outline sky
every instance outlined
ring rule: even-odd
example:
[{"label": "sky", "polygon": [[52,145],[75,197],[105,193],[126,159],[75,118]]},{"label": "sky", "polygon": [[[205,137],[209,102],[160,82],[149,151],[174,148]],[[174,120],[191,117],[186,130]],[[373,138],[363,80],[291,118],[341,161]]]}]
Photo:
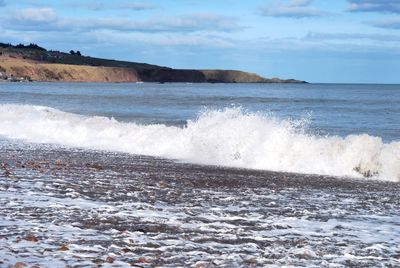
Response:
[{"label": "sky", "polygon": [[293,78],[318,83],[400,83],[400,0],[216,0],[156,0],[138,1],[116,0],[112,1],[100,0],[59,1],[51,0],[0,0],[0,42],[21,43],[36,43],[48,49],[64,51],[79,50],[83,55],[148,63],[177,68],[192,69],[236,69],[257,73],[265,77]]}]

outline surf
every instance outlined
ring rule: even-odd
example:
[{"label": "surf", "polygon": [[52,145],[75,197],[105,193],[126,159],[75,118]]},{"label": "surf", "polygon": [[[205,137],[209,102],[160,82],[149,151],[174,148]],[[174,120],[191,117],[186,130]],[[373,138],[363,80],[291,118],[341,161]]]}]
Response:
[{"label": "surf", "polygon": [[61,111],[53,108],[41,106],[5,104],[0,106],[0,135],[8,139],[16,139],[36,143],[48,143],[74,147],[103,150],[167,158],[196,164],[225,166],[229,167],[324,175],[343,177],[366,178],[393,181],[400,181],[400,141],[384,143],[382,138],[363,134],[355,134],[344,137],[315,135],[307,131],[307,120],[298,120],[280,119],[268,114],[247,112],[240,108],[227,108],[219,110],[203,110],[195,120],[189,120],[184,127],[168,126],[162,124],[144,125],[131,122],[120,122],[112,118],[96,116],[85,116]]}]

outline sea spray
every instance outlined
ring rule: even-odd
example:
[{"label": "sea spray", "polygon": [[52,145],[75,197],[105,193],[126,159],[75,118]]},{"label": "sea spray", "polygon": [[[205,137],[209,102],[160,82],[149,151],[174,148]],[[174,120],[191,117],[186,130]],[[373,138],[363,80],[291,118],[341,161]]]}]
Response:
[{"label": "sea spray", "polygon": [[8,105],[0,105],[0,134],[6,138],[19,139],[39,143],[51,143],[69,146],[114,151],[170,158],[192,163],[277,171],[377,179],[396,181],[400,181],[400,140],[385,144],[380,137],[375,137],[365,134],[344,137],[332,136],[323,137],[306,133],[304,121],[281,120],[270,115],[246,112],[239,108],[228,108],[220,110],[203,111],[196,120],[188,121],[185,127],[168,126],[161,124],[146,125],[119,122],[114,119],[96,116],[92,117],[68,113],[48,107],[24,105]]}]

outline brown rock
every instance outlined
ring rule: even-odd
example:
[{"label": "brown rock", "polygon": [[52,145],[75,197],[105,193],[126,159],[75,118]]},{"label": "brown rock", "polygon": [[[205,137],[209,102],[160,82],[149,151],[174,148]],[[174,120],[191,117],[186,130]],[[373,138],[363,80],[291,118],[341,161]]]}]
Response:
[{"label": "brown rock", "polygon": [[31,234],[27,235],[24,239],[24,240],[32,242],[38,242],[39,240],[37,237]]},{"label": "brown rock", "polygon": [[4,177],[8,177],[10,176],[9,165],[6,163],[0,163],[0,169],[4,170],[3,171],[3,175]]},{"label": "brown rock", "polygon": [[140,257],[140,258],[133,262],[133,264],[144,263],[151,263],[149,260],[144,257]]},{"label": "brown rock", "polygon": [[6,169],[5,169],[3,173],[4,178],[5,177],[9,177],[10,175],[10,171]]},{"label": "brown rock", "polygon": [[255,258],[249,258],[251,259],[247,259],[243,261],[245,264],[250,265],[257,265],[258,262],[257,261]]},{"label": "brown rock", "polygon": [[39,170],[41,167],[40,163],[33,161],[29,161],[27,164],[28,167],[34,170]]},{"label": "brown rock", "polygon": [[65,245],[63,245],[57,250],[62,251],[67,251],[70,249]]},{"label": "brown rock", "polygon": [[22,262],[18,262],[11,267],[13,268],[22,268],[28,266],[24,263]]},{"label": "brown rock", "polygon": [[109,255],[106,259],[106,262],[111,263],[115,262],[114,261],[114,258],[110,256]]}]

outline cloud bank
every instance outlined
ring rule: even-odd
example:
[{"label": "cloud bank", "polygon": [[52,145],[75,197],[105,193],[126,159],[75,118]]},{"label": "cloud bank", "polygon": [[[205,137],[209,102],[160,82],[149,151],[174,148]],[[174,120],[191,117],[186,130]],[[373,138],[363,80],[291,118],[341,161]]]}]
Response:
[{"label": "cloud bank", "polygon": [[111,3],[97,2],[91,2],[91,3],[72,5],[74,8],[79,7],[89,9],[95,11],[101,11],[105,10],[105,11],[121,9],[124,10],[139,11],[156,9],[158,7],[152,4],[141,2],[115,2]]},{"label": "cloud bank", "polygon": [[373,26],[381,28],[396,29],[400,29],[400,17],[394,17],[396,18],[381,19],[383,20],[370,21],[369,24],[373,25]]},{"label": "cloud bank", "polygon": [[129,32],[145,32],[149,33],[166,32],[199,32],[203,31],[218,32],[231,32],[240,30],[241,28],[237,23],[237,18],[208,13],[201,13],[184,15],[172,17],[156,18],[145,20],[137,20],[112,17],[108,18],[89,18],[81,19],[57,16],[52,8],[26,8],[18,11],[14,14],[3,19],[3,23],[10,29],[25,31],[36,31],[40,32],[57,31],[81,31],[79,32],[92,31],[107,30]]},{"label": "cloud bank", "polygon": [[393,13],[400,14],[400,1],[398,0],[347,0],[350,4],[348,8],[349,11],[356,12],[374,12],[389,13]]}]

